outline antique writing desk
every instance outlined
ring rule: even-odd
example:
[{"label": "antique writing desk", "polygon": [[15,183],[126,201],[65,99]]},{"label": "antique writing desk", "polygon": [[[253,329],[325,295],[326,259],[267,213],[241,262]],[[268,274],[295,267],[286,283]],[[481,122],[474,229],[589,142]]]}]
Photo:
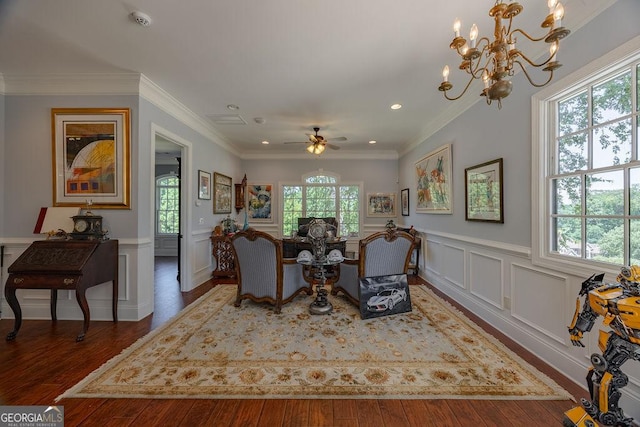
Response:
[{"label": "antique writing desk", "polygon": [[6,340],[14,340],[22,324],[22,312],[16,294],[16,289],[51,289],[51,319],[56,321],[57,290],[76,290],[76,298],[84,316],[83,331],[77,336],[76,341],[82,341],[89,327],[90,319],[89,307],[85,295],[86,289],[112,280],[113,287],[112,302],[113,320],[117,323],[118,277],[118,240],[47,240],[34,242],[8,269],[9,274],[5,287],[5,297],[15,316],[14,330],[7,335]]}]

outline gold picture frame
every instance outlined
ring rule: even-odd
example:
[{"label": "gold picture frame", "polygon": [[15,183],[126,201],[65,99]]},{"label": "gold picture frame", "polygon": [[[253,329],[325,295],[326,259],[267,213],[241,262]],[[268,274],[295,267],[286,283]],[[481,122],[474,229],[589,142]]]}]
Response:
[{"label": "gold picture frame", "polygon": [[232,206],[232,178],[220,173],[214,172],[213,203],[213,214],[230,214]]},{"label": "gold picture frame", "polygon": [[367,193],[367,206],[366,217],[396,217],[396,193]]},{"label": "gold picture frame", "polygon": [[130,209],[130,108],[52,108],[51,113],[53,177],[53,206],[67,207],[86,206],[103,209]]}]

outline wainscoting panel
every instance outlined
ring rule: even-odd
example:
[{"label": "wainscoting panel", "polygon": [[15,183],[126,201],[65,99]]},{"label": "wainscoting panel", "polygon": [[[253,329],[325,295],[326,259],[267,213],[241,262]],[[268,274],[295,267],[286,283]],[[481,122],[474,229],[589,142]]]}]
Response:
[{"label": "wainscoting panel", "polygon": [[[434,230],[419,229],[424,243],[423,260],[426,266],[420,270],[420,275],[438,289],[586,389],[586,376],[590,365],[589,354],[600,352],[596,344],[599,329],[606,329],[599,317],[591,331],[585,334],[584,342],[587,348],[578,348],[570,344],[567,326],[571,321],[575,308],[575,299],[580,288],[579,284],[594,272],[588,270],[579,276],[534,265],[531,259],[531,249],[527,247],[444,233]],[[622,389],[621,405],[626,414],[640,421],[640,363],[630,361],[624,365],[623,370],[629,377],[629,385]],[[463,252],[467,255],[467,281],[462,281],[456,274],[456,268],[464,267],[459,254]]]},{"label": "wainscoting panel", "polygon": [[440,250],[442,254],[441,264],[443,273],[443,278],[456,286],[462,288],[466,288],[465,271],[466,273],[465,253],[465,249],[449,244],[442,244]]},{"label": "wainscoting panel", "polygon": [[471,293],[486,302],[494,306],[498,309],[503,309],[504,294],[503,261],[499,258],[494,257],[474,251],[469,251],[469,289]]},{"label": "wainscoting panel", "polygon": [[540,332],[562,345],[566,345],[568,337],[567,328],[566,307],[571,306],[565,298],[567,283],[567,278],[561,276],[539,271],[523,265],[512,263],[511,268],[512,286],[511,290],[512,300],[512,313],[513,317],[535,328]]}]

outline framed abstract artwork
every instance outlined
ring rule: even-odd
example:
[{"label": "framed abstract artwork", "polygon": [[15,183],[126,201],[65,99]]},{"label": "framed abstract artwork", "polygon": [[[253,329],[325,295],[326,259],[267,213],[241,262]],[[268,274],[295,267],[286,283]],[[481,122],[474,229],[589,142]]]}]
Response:
[{"label": "framed abstract artwork", "polygon": [[503,188],[503,158],[490,161],[474,166],[465,169],[465,202],[466,206],[465,219],[468,221],[475,221],[504,223]]},{"label": "framed abstract artwork", "polygon": [[94,208],[111,209],[130,209],[130,110],[126,108],[53,108],[51,113],[53,166],[53,206],[66,206],[70,207],[90,205]]},{"label": "framed abstract artwork", "polygon": [[214,195],[213,204],[213,214],[227,214],[231,213],[232,201],[232,178],[228,176],[215,172],[214,173],[214,178],[213,197]]},{"label": "framed abstract artwork", "polygon": [[254,222],[273,222],[273,184],[257,184],[249,183],[246,190],[247,196],[247,212],[249,221]]},{"label": "framed abstract artwork", "polygon": [[198,173],[198,199],[209,200],[211,199],[211,173],[205,171],[199,170]]},{"label": "framed abstract artwork", "polygon": [[451,144],[446,144],[431,152],[415,163],[416,189],[417,198],[416,207],[416,212],[421,213],[444,214],[452,214],[452,169]]},{"label": "framed abstract artwork", "polygon": [[401,190],[401,212],[402,216],[409,216],[409,188],[404,188],[406,189]]},{"label": "framed abstract artwork", "polygon": [[367,217],[396,217],[396,193],[367,193]]}]

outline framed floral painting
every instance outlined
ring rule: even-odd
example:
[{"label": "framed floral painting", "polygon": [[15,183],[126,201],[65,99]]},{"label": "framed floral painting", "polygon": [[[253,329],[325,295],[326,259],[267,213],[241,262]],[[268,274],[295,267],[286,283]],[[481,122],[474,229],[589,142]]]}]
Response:
[{"label": "framed floral painting", "polygon": [[416,212],[421,213],[444,214],[452,214],[452,177],[451,144],[446,144],[429,153],[425,156],[415,163],[416,189],[417,198],[416,205]]}]

